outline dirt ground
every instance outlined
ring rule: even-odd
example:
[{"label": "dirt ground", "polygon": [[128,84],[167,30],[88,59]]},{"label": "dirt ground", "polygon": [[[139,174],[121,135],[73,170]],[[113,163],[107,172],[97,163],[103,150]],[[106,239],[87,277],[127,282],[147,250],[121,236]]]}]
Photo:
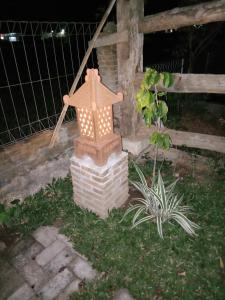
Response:
[{"label": "dirt ground", "polygon": [[184,131],[185,130],[192,132],[195,132],[212,135],[224,136],[225,134],[225,119],[222,118],[224,117],[216,117],[215,115],[214,119],[212,116],[208,115],[209,119],[203,118],[196,118],[196,116],[193,116],[189,111],[182,116],[180,123],[180,125]]}]

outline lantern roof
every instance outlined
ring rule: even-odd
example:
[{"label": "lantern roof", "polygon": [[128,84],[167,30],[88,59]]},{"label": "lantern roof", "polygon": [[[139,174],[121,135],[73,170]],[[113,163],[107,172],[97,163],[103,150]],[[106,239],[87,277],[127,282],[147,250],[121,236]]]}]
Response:
[{"label": "lantern roof", "polygon": [[123,93],[118,93],[116,94],[111,91],[105,86],[100,82],[101,80],[97,69],[87,69],[87,74],[85,77],[85,82],[71,97],[67,96],[64,96],[64,101],[70,105],[74,106],[78,108],[86,108],[92,110],[96,110],[100,108],[114,104],[123,100]]}]

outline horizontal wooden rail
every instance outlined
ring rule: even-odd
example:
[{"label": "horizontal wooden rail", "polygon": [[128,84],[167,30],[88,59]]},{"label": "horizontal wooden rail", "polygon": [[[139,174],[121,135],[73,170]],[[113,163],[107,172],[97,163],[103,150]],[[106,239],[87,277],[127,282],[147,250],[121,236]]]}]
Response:
[{"label": "horizontal wooden rail", "polygon": [[[170,135],[172,140],[172,144],[177,146],[181,146],[185,145],[185,146],[193,148],[204,149],[221,153],[225,153],[225,137],[205,134],[189,132],[180,131],[171,129],[165,128],[165,132],[166,132]],[[151,128],[147,128],[146,126],[142,126],[137,133],[136,138],[143,139],[148,139],[149,135],[153,133],[156,129],[155,126],[151,126]]]},{"label": "horizontal wooden rail", "polygon": [[171,29],[175,29],[196,24],[204,24],[213,22],[224,21],[225,19],[225,0],[218,0],[216,1],[212,1],[206,2],[196,5],[177,8],[170,10],[158,13],[153,15],[145,16],[142,22],[139,23],[139,32],[144,33],[151,33]]},{"label": "horizontal wooden rail", "polygon": [[[183,28],[182,27],[200,24],[205,24],[215,22],[225,21],[225,0],[216,0],[195,5],[183,7],[178,7],[171,10],[166,11],[158,13],[153,15],[145,16],[142,21],[139,22],[139,32],[146,34],[171,29]],[[95,46],[96,47],[106,46],[128,41],[128,35],[127,31],[103,35],[97,39]]]},{"label": "horizontal wooden rail", "polygon": [[128,33],[126,30],[120,33],[116,33],[106,34],[101,34],[97,40],[94,46],[95,48],[100,47],[107,46],[123,42],[128,42]]},{"label": "horizontal wooden rail", "polygon": [[[174,73],[174,83],[172,87],[168,88],[166,88],[161,85],[160,84],[158,90],[174,93],[210,93],[225,94],[225,75],[217,74],[219,75],[213,74],[186,74]],[[137,73],[134,85],[135,83],[135,88],[138,89],[144,76],[144,73]]]}]

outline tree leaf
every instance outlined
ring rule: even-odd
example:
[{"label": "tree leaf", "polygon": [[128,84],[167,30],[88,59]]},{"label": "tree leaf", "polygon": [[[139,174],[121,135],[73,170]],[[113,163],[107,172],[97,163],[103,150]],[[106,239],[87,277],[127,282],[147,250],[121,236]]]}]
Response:
[{"label": "tree leaf", "polygon": [[164,72],[163,75],[163,84],[166,88],[170,87],[173,83],[173,79],[172,74],[168,72]]},{"label": "tree leaf", "polygon": [[152,133],[152,134],[150,138],[150,143],[159,147],[160,148],[167,150],[169,149],[172,143],[171,144],[171,139],[168,133],[165,133],[156,132]]},{"label": "tree leaf", "polygon": [[168,111],[168,107],[166,103],[164,102],[166,101],[158,101],[157,111],[158,115],[156,115],[160,118],[165,118],[167,115]]},{"label": "tree leaf", "polygon": [[146,73],[145,80],[147,84],[149,89],[153,86],[157,84],[159,82],[160,78],[160,74],[154,69],[152,69],[150,68]]},{"label": "tree leaf", "polygon": [[153,118],[153,114],[151,110],[149,109],[145,109],[144,114],[144,119],[147,126],[151,126]]}]

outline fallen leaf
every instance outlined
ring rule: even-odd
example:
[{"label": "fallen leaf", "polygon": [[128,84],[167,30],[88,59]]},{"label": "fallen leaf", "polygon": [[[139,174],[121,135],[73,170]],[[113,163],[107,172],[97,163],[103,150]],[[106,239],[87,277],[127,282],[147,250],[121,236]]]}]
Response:
[{"label": "fallen leaf", "polygon": [[83,289],[85,285],[85,280],[81,280],[83,281],[80,281],[79,286],[80,289]]},{"label": "fallen leaf", "polygon": [[186,276],[186,272],[184,271],[180,272],[177,272],[177,275],[180,276]]}]

